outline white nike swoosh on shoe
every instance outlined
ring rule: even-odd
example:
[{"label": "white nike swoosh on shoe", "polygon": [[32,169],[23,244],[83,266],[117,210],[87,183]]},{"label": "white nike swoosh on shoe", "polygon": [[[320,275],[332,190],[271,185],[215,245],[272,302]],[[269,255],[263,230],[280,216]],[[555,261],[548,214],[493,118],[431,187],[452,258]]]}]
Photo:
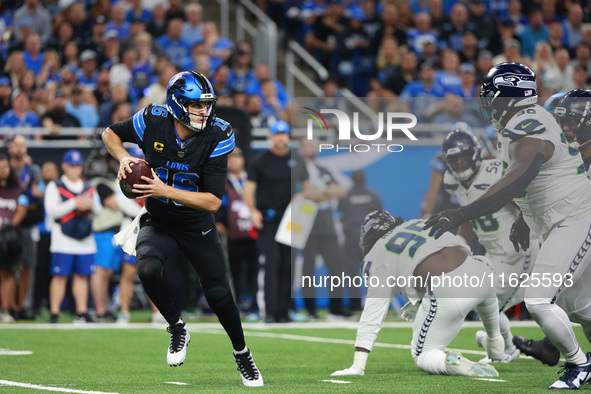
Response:
[{"label": "white nike swoosh on shoe", "polygon": [[211,229],[210,229],[206,231],[202,231],[202,235],[204,236],[210,232],[211,231],[213,230]]}]

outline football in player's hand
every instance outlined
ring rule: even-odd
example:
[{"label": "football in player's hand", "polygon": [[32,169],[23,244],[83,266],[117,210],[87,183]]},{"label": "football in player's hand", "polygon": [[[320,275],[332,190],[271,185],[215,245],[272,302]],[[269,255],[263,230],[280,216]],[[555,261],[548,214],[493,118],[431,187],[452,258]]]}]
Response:
[{"label": "football in player's hand", "polygon": [[140,177],[144,176],[152,179],[153,177],[152,171],[147,162],[143,161],[139,162],[131,163],[130,162],[131,172],[126,172],[126,178],[119,181],[120,187],[123,193],[127,198],[134,199],[142,195],[137,193],[132,192],[133,186],[135,184],[146,184],[147,182]]}]

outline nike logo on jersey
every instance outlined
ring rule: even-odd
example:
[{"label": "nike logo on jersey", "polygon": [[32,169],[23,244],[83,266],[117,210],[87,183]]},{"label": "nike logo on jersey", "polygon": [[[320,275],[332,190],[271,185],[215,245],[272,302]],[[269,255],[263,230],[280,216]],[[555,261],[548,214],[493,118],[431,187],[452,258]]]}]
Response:
[{"label": "nike logo on jersey", "polygon": [[202,236],[204,236],[213,230],[211,229],[210,229],[206,231],[202,231]]},{"label": "nike logo on jersey", "polygon": [[230,131],[228,132],[227,133],[228,138],[232,133],[232,131]]},{"label": "nike logo on jersey", "polygon": [[528,126],[534,122],[532,121],[530,121],[530,122],[526,124],[522,124],[521,127],[522,130],[526,128]]}]

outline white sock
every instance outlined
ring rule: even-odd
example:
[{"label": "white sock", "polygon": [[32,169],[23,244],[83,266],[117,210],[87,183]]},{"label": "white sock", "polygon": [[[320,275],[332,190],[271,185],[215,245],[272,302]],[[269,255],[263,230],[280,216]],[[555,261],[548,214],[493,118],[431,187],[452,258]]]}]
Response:
[{"label": "white sock", "polygon": [[415,358],[415,362],[418,368],[426,372],[431,374],[435,374],[439,375],[448,374],[445,367],[446,353],[440,350],[431,350],[421,354],[421,355]]},{"label": "white sock", "polygon": [[245,348],[243,350],[239,351],[234,350],[234,354],[238,355],[246,353],[248,350],[248,349],[245,345]]},{"label": "white sock", "polygon": [[499,325],[500,331],[504,339],[505,345],[505,350],[506,352],[515,350],[515,346],[512,341],[513,336],[511,331],[509,319],[503,311],[499,315]]},{"label": "white sock", "polygon": [[367,352],[359,351],[355,351],[354,357],[354,361],[353,365],[358,367],[364,370],[368,359],[369,353]]}]

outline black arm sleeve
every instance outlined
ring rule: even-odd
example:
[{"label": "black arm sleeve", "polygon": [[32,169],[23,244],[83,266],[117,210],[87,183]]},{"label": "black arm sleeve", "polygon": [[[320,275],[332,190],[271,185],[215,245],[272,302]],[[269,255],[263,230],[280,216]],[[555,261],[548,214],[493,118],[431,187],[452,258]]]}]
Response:
[{"label": "black arm sleeve", "polygon": [[209,192],[221,199],[223,198],[223,193],[226,181],[227,167],[227,155],[223,155],[217,157],[208,159],[208,160],[204,168],[204,185],[203,192]]},{"label": "black arm sleeve", "polygon": [[544,154],[538,153],[526,171],[513,182],[497,192],[483,199],[474,202],[460,209],[462,215],[465,220],[471,220],[498,211],[526,189],[529,184],[538,174],[545,159]]}]

